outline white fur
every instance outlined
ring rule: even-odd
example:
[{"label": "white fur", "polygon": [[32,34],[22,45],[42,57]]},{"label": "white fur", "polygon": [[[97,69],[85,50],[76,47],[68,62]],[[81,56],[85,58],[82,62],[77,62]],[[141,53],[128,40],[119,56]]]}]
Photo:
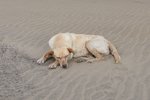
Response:
[{"label": "white fur", "polygon": [[109,49],[108,45],[109,47],[108,42],[104,37],[100,36],[96,37],[98,38],[92,40],[91,42],[91,46],[95,48],[97,48],[98,51],[103,54],[108,55],[109,53]]},{"label": "white fur", "polygon": [[44,63],[44,57],[41,57],[41,58],[37,60],[37,63],[41,64]]},{"label": "white fur", "polygon": [[[65,41],[68,41],[68,46],[73,48],[73,49],[78,51],[76,52],[80,52],[80,50],[82,48],[77,48],[79,44],[73,43],[74,41],[72,40],[75,40],[77,36],[81,35],[83,39],[85,42],[91,40],[92,38],[91,45],[91,46],[96,48],[102,53],[107,55],[108,53],[109,55],[108,41],[102,36],[90,35],[78,34],[72,33],[66,32],[68,33],[60,33],[54,36],[50,39],[48,43],[49,43],[50,48],[53,49],[54,41],[58,35],[63,34],[63,39],[64,37]],[[86,43],[83,43],[83,47],[85,44]]]}]

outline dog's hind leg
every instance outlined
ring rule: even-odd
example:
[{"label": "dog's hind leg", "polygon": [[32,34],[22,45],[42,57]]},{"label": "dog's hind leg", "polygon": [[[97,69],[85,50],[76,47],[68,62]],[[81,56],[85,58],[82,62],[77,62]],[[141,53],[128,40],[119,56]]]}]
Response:
[{"label": "dog's hind leg", "polygon": [[92,53],[92,56],[93,54],[95,58],[89,58],[88,57],[87,62],[90,63],[97,61],[100,61],[104,59],[102,54],[100,53],[95,49],[89,49],[90,53]]},{"label": "dog's hind leg", "polygon": [[89,42],[86,42],[86,47],[88,50],[95,58],[88,59],[87,62],[90,63],[94,62],[95,61],[99,61],[103,59],[103,54],[102,56],[101,52],[99,52],[97,48],[91,45],[91,41],[87,41]]},{"label": "dog's hind leg", "polygon": [[41,58],[37,60],[37,63],[41,64],[45,62],[48,58],[52,57],[52,56],[54,52],[50,50],[44,54]]}]

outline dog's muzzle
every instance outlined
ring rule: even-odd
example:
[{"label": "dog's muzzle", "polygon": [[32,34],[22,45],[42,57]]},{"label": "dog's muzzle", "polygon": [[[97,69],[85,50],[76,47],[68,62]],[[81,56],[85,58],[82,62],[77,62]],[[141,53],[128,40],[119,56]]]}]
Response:
[{"label": "dog's muzzle", "polygon": [[69,67],[67,66],[69,65],[66,64],[62,65],[62,68],[66,68],[65,69]]}]

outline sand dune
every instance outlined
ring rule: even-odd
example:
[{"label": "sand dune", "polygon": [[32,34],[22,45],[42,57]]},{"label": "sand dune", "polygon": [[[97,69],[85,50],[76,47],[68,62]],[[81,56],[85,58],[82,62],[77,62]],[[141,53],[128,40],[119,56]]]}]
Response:
[{"label": "sand dune", "polygon": [[[150,69],[150,30],[150,4],[149,0],[73,0],[12,0],[1,0],[0,3],[0,100],[150,100],[150,73],[149,75]],[[90,64],[84,63],[77,64],[73,60],[69,64],[70,68],[66,69],[58,68],[54,70],[48,70],[47,67],[51,61],[49,61],[45,64],[39,65],[35,62],[44,52],[48,50],[48,39],[59,32],[69,32],[89,34],[97,34],[102,35],[114,43],[117,47],[122,58],[122,64],[114,64],[114,59],[110,56],[106,57],[106,60]]]}]

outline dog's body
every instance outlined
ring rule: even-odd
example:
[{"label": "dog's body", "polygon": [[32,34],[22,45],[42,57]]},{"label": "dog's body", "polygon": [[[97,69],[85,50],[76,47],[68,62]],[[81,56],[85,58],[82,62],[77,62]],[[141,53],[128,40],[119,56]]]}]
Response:
[{"label": "dog's body", "polygon": [[[51,49],[50,51],[49,51],[36,62],[40,63],[44,63],[49,57],[53,57],[57,60],[52,64],[48,67],[51,68],[55,68],[59,65],[63,67],[67,67],[68,65],[67,61],[70,59],[71,59],[74,57],[79,57],[81,58],[80,61],[84,61],[91,62],[95,61],[100,60],[102,59],[103,55],[107,55],[111,53],[114,57],[115,58],[115,62],[118,63],[120,62],[120,57],[118,53],[116,48],[115,47],[111,42],[107,40],[103,37],[98,35],[87,35],[83,34],[67,33],[60,33],[52,37],[49,41],[49,45]],[[89,59],[91,58],[85,57],[88,55],[92,55],[96,58]]]}]

